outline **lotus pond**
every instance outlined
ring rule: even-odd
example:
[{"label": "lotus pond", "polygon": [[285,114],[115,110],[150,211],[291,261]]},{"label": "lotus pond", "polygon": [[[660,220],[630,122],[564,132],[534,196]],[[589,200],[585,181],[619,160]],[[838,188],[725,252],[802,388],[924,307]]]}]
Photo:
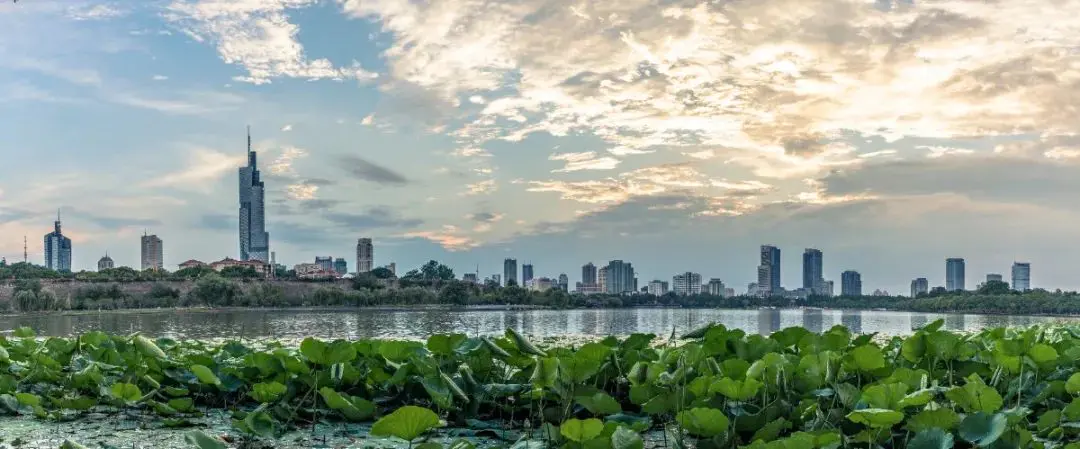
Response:
[{"label": "lotus pond", "polygon": [[646,447],[784,449],[889,448],[938,449],[978,447],[1080,449],[1080,327],[1048,326],[986,330],[976,334],[949,333],[938,320],[904,338],[856,335],[840,325],[818,334],[796,326],[763,337],[713,324],[681,336],[634,335],[566,346],[537,344],[511,330],[496,338],[450,334],[430,336],[426,341],[305,339],[299,344],[183,341],[91,332],[71,338],[38,338],[25,327],[0,340],[0,447],[308,447],[495,448],[642,449]]}]

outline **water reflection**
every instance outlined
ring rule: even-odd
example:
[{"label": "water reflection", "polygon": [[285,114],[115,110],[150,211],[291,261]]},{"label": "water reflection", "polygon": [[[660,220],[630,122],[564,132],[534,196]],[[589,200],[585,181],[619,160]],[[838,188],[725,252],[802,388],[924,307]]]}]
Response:
[{"label": "water reflection", "polygon": [[985,328],[1011,325],[1018,326],[1051,321],[1080,322],[1080,318],[908,313],[904,312],[798,309],[729,310],[725,309],[595,309],[562,311],[548,310],[513,311],[482,310],[424,309],[405,311],[370,310],[336,311],[293,310],[289,311],[148,311],[144,312],[33,316],[0,316],[0,331],[28,325],[43,335],[71,335],[96,330],[118,333],[140,332],[147,335],[177,338],[298,338],[313,336],[325,338],[420,338],[435,333],[459,332],[471,335],[498,334],[510,327],[527,334],[542,336],[583,335],[626,335],[637,332],[653,333],[665,338],[673,332],[682,333],[711,322],[766,335],[788,326],[801,325],[814,332],[820,332],[840,323],[857,333],[910,334],[913,327],[920,327],[938,319],[944,319],[946,329],[972,331]]}]

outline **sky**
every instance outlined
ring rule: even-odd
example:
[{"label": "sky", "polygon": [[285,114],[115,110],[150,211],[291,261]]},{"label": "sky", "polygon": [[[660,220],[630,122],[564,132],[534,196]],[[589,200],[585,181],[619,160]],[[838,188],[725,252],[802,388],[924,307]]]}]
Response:
[{"label": "sky", "polygon": [[783,285],[800,287],[803,248],[822,249],[826,276],[839,286],[840,271],[859,270],[866,292],[879,288],[906,294],[915,276],[943,286],[946,257],[965,257],[969,289],[993,272],[1008,275],[1013,261],[1031,262],[1033,287],[1079,289],[1080,193],[1080,1],[620,0],[123,0],[24,0],[0,3],[0,254],[21,261],[26,235],[30,261],[43,264],[42,241],[59,211],[73,246],[73,269],[93,269],[106,252],[120,265],[139,265],[139,236],[148,231],[164,239],[165,266],[237,256],[237,168],[243,164],[248,124],[267,188],[267,226],[277,259],[291,266],[325,254],[355,262],[356,238],[373,237],[377,266],[393,262],[403,271],[435,258],[462,272],[501,273],[503,257],[533,263],[538,277],[568,273],[572,284],[580,279],[581,265],[619,259],[633,262],[641,285],[691,270],[741,291],[756,278],[759,244],[781,247]]}]

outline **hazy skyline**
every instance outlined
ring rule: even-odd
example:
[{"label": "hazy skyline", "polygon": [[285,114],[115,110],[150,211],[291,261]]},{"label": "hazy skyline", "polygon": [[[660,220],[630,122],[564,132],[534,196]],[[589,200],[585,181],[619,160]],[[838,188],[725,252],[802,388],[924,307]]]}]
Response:
[{"label": "hazy skyline", "polygon": [[991,272],[1007,276],[1013,261],[1032,262],[1032,287],[1075,289],[1080,149],[1075,106],[1080,98],[1080,1],[1032,2],[778,0],[721,2],[444,0],[424,4],[385,0],[172,0],[124,1],[35,0],[0,6],[0,246],[0,256],[20,261],[26,234],[32,262],[43,263],[41,242],[59,208],[73,246],[73,269],[92,269],[106,251],[121,265],[135,266],[144,229],[162,237],[166,269],[188,259],[237,258],[236,170],[245,163],[245,125],[250,125],[266,187],[267,228],[277,259],[290,265],[327,254],[352,260],[357,237],[374,238],[376,266],[394,261],[402,272],[434,258],[462,273],[480,267],[481,277],[500,272],[506,256],[534,263],[537,277],[567,273],[573,286],[584,263],[620,259],[633,263],[641,285],[689,270],[720,279],[739,292],[756,279],[759,245],[772,243],[783,250],[783,286],[801,286],[801,250],[822,249],[825,277],[839,285],[842,270],[860,271],[864,289],[906,293],[912,277],[944,285],[946,257],[964,257],[969,289]]}]

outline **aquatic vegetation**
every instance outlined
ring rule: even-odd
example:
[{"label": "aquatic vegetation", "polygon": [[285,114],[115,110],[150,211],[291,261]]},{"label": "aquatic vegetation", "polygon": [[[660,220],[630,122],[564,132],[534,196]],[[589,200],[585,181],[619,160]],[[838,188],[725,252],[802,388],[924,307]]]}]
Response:
[{"label": "aquatic vegetation", "polygon": [[[942,331],[940,320],[905,338],[855,335],[839,325],[818,335],[801,328],[788,328],[765,337],[714,325],[662,340],[645,333],[570,346],[539,345],[511,329],[502,337],[469,337],[463,334],[433,335],[425,342],[383,340],[333,341],[306,339],[297,346],[231,341],[220,344],[92,333],[73,338],[35,338],[31,330],[18,329],[11,338],[0,337],[0,415],[27,415],[43,420],[66,421],[85,413],[138,412],[158,416],[161,427],[195,427],[198,417],[211,410],[231,413],[234,438],[227,442],[204,430],[191,429],[185,438],[193,448],[218,448],[276,439],[289,430],[335,422],[372,423],[370,434],[398,439],[410,447],[443,448],[427,438],[441,428],[467,429],[475,434],[504,435],[505,429],[517,430],[504,444],[510,448],[641,449],[656,444],[642,435],[661,433],[665,445],[681,448],[832,449],[843,447],[938,449],[975,448],[1080,448],[1080,328],[1056,326],[989,330],[973,335]],[[464,439],[447,445],[453,449],[471,449],[474,443]],[[81,447],[72,440],[64,447]]]}]

